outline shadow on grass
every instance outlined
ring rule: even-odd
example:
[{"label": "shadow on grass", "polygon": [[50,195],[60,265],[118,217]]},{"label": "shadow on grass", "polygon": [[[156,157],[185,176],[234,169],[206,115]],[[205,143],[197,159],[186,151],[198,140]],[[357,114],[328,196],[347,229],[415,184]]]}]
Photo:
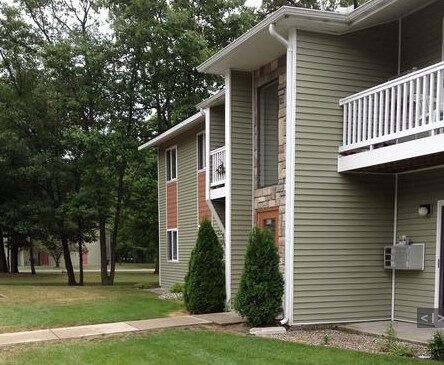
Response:
[{"label": "shadow on grass", "polygon": [[[8,274],[0,273],[0,286],[48,286],[52,287],[67,286],[67,273],[54,272],[56,273],[44,273],[33,275],[30,273],[26,273]],[[153,288],[158,287],[158,276],[151,273],[116,273],[116,277],[113,286],[134,286],[142,284],[144,288]],[[85,281],[84,286],[102,286],[100,279],[100,273],[85,273]],[[78,274],[76,274],[76,278],[78,281]]]}]

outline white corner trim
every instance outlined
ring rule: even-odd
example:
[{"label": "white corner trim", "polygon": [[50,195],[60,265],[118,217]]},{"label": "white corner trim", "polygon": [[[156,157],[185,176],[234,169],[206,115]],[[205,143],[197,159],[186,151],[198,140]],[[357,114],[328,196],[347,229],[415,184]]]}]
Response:
[{"label": "white corner trim", "polygon": [[286,250],[286,275],[288,303],[287,305],[289,325],[293,325],[294,301],[294,250],[295,234],[294,230],[295,210],[295,181],[296,125],[296,106],[297,72],[297,30],[294,28],[290,30],[288,39],[289,45],[287,53],[287,87],[286,91],[288,104],[287,105],[286,138],[286,147],[287,151],[286,160],[286,213],[285,217],[286,241],[288,240],[288,255]]},{"label": "white corner trim", "polygon": [[[163,234],[163,230],[161,228],[161,210],[159,202],[157,205],[158,215],[158,234],[159,238],[158,247],[158,255],[159,277],[159,286],[162,287],[162,270],[161,263],[162,259],[161,252],[161,241],[162,243],[161,235]],[[157,179],[159,182],[160,176],[160,155],[161,154],[157,153]],[[167,209],[166,183],[165,184],[164,188],[165,190],[165,195],[164,199],[165,205],[165,228],[167,224],[167,217],[166,213]],[[160,194],[161,184],[158,183],[157,190],[158,195],[158,199],[159,201]]]},{"label": "white corner trim", "polygon": [[[394,212],[393,245],[395,245],[397,241],[397,232],[398,210],[398,174],[395,174],[394,205]],[[392,268],[392,282],[391,305],[391,320],[394,321],[395,319],[395,306],[396,284],[396,270]]]},{"label": "white corner trim", "polygon": [[225,134],[226,156],[226,178],[225,182],[226,198],[226,205],[225,234],[225,264],[226,298],[227,307],[230,309],[231,305],[232,294],[231,281],[231,225],[232,227],[231,214],[232,203],[231,199],[232,165],[231,153],[232,149],[231,138],[231,72],[229,69],[225,75]]},{"label": "white corner trim", "polygon": [[444,200],[437,201],[437,212],[436,216],[437,216],[436,242],[435,265],[435,277],[434,300],[434,308],[439,308],[440,302],[439,298],[440,286],[440,270],[439,265],[444,264],[441,262],[439,262],[441,254],[441,235],[443,234],[442,229],[441,223],[442,219],[442,209],[444,206]]},{"label": "white corner trim", "polygon": [[207,170],[206,174],[205,195],[205,196],[207,203],[210,199],[210,176],[211,172],[210,159],[210,132],[211,134],[210,125],[210,121],[211,115],[210,108],[206,108],[205,110],[204,108],[205,120],[205,140],[206,156],[205,154],[206,160],[206,166]]}]

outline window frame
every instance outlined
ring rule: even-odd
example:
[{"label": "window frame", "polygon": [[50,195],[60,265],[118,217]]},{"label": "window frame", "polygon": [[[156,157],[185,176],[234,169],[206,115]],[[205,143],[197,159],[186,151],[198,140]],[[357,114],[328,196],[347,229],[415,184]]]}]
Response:
[{"label": "window frame", "polygon": [[[174,229],[167,229],[166,238],[166,256],[167,262],[170,262],[175,263],[179,262],[179,248],[178,229],[176,228]],[[176,247],[175,252],[175,258],[174,255],[174,242]],[[174,236],[175,233],[175,243],[173,239]],[[171,240],[170,242],[170,238],[171,236]]]},{"label": "window frame", "polygon": [[[196,143],[197,163],[197,170],[198,172],[207,170],[206,169],[206,152],[207,154],[206,147],[206,138],[205,131],[203,131],[196,134]],[[202,150],[202,155],[201,157],[200,148],[200,140],[202,140],[202,145],[203,151]]]},{"label": "window frame", "polygon": [[[166,177],[166,181],[167,183],[172,182],[177,180],[178,166],[178,161],[177,146],[175,145],[165,150],[165,157]],[[171,159],[172,154],[171,154],[174,150],[175,158],[174,163],[175,161],[174,168],[173,166],[172,157]]]}]

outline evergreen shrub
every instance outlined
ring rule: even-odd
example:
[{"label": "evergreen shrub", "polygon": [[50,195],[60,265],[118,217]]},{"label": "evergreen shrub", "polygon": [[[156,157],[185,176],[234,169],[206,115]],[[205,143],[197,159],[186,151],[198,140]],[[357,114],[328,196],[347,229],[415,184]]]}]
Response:
[{"label": "evergreen shrub", "polygon": [[260,326],[273,325],[276,321],[276,316],[282,312],[283,280],[282,275],[279,269],[279,254],[270,231],[267,229],[262,229],[255,227],[250,233],[245,259],[244,269],[241,278],[240,287],[234,303],[234,307],[242,317],[246,318],[248,324],[255,327]]},{"label": "evergreen shrub", "polygon": [[205,219],[201,223],[196,244],[192,252],[188,272],[185,278],[184,293],[185,306],[190,313],[195,314],[222,312],[225,308],[225,277],[223,255],[223,249],[215,232],[209,220]]}]

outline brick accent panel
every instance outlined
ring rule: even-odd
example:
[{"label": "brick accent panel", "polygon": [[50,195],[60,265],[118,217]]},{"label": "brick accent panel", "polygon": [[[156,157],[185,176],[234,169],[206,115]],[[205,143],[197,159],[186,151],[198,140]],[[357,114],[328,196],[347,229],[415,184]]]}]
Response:
[{"label": "brick accent panel", "polygon": [[173,229],[178,227],[177,223],[178,221],[177,217],[178,215],[177,192],[177,181],[167,182],[166,187],[167,212],[167,229]]},{"label": "brick accent panel", "polygon": [[199,170],[197,180],[198,178],[198,185],[197,183],[198,189],[198,220],[199,224],[204,218],[212,219],[211,211],[208,207],[206,200],[205,192],[206,182],[206,171],[200,171]]},{"label": "brick accent panel", "polygon": [[[255,219],[257,220],[257,212],[274,208],[279,208],[279,219],[278,236],[279,252],[281,259],[281,264],[283,264],[285,244],[285,165],[286,131],[286,57],[284,55],[279,58],[262,67],[254,72],[255,102],[256,107],[254,121],[255,138],[254,159],[254,170],[256,185],[254,196]],[[258,163],[259,159],[258,142],[258,119],[257,108],[258,104],[257,95],[257,89],[262,86],[276,79],[278,80],[278,94],[279,100],[278,123],[278,139],[279,143],[278,164],[278,184],[263,188],[257,188],[258,176]]]}]

